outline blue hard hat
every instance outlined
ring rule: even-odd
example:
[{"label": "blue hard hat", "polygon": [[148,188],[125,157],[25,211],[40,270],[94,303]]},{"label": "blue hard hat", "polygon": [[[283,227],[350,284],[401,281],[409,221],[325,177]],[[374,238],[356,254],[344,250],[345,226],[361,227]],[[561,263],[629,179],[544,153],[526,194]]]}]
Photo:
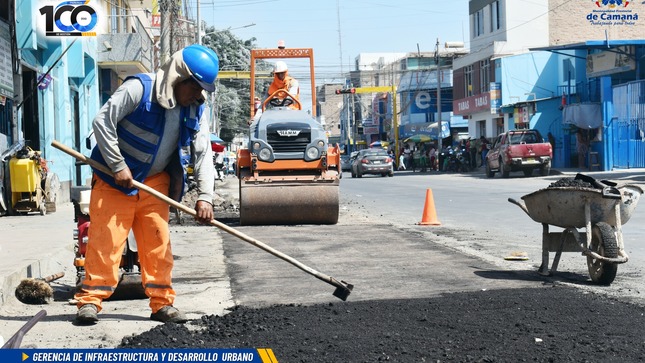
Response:
[{"label": "blue hard hat", "polygon": [[215,52],[211,49],[202,45],[194,44],[183,49],[182,56],[184,61],[190,70],[192,78],[198,82],[203,89],[209,92],[213,92],[215,89],[214,82],[217,77],[219,69],[219,62],[218,57]]}]

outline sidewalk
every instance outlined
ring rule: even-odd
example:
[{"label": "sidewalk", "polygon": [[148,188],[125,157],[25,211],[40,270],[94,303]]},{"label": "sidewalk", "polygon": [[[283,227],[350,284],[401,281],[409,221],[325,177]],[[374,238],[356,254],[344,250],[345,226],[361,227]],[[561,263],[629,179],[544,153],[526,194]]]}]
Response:
[{"label": "sidewalk", "polygon": [[[598,179],[604,179],[635,183],[636,184],[645,184],[645,168],[621,169],[615,169],[611,171],[597,171],[599,170],[590,171],[586,169],[574,168],[552,168],[549,176],[551,177],[555,176],[568,177],[573,178],[578,173],[580,173],[591,176]],[[422,173],[418,167],[414,173],[411,169],[403,170],[399,170],[395,171],[395,174],[419,174],[430,175],[440,173],[447,173],[440,171],[433,171],[429,169]],[[485,173],[485,167],[478,167],[467,173],[459,173],[449,172],[454,174],[475,175],[481,174],[483,176]],[[510,178],[524,178],[521,172],[513,172]],[[496,173],[495,178],[500,178],[499,173]],[[538,176],[538,172],[534,172],[534,177]]]},{"label": "sidewalk", "polygon": [[63,271],[66,275],[65,278],[71,277],[76,273],[73,267],[74,251],[73,231],[75,227],[73,206],[71,202],[57,205],[55,212],[42,216],[36,213],[26,215],[6,216],[0,217],[0,230],[2,231],[0,239],[0,299],[0,306],[4,305],[8,300],[14,298],[14,292],[21,280],[28,277],[39,278]]},{"label": "sidewalk", "polygon": [[[73,203],[57,204],[57,211],[43,216],[37,213],[25,215],[7,216],[0,217],[0,267],[0,308],[10,299],[14,299],[15,289],[23,278],[42,278],[62,271],[66,274],[60,281],[66,284],[74,284],[76,279],[76,270],[73,265],[75,242],[73,236],[73,232],[76,227]],[[224,182],[216,181],[216,189],[215,204],[221,203],[226,204],[235,203],[237,192],[237,178],[229,177]],[[171,233],[180,226],[176,222],[175,215],[171,213],[170,218]],[[179,243],[184,238],[184,233],[175,233],[173,237],[173,243]],[[218,210],[221,206],[215,205],[216,216],[223,216]],[[191,219],[191,216],[182,216],[182,219]]]},{"label": "sidewalk", "polygon": [[572,168],[563,168],[556,170],[552,168],[551,176],[556,172],[573,177],[578,173],[580,173],[591,176],[598,179],[604,179],[616,181],[631,182],[637,184],[645,184],[645,168],[621,169],[615,169],[611,171],[590,171],[586,169]]},{"label": "sidewalk", "polygon": [[[76,270],[73,265],[74,247],[73,231],[75,227],[73,203],[65,203],[57,206],[56,212],[42,216],[38,214],[0,217],[0,319],[0,339],[8,339],[26,323],[27,319],[44,309],[48,313],[25,337],[22,347],[64,347],[68,348],[113,347],[119,344],[123,337],[144,332],[160,324],[149,319],[150,311],[147,299],[106,301],[100,316],[101,324],[85,327],[71,325],[77,309],[66,301],[73,292],[76,282]],[[178,297],[174,304],[186,314],[189,319],[198,319],[205,315],[222,315],[235,305],[231,293],[220,231],[212,226],[196,224],[192,216],[182,215],[183,224],[178,224],[175,215],[170,214],[170,229],[175,265],[173,269],[173,285]],[[24,305],[15,298],[15,290],[22,279],[43,277],[63,271],[64,277],[50,284],[54,288],[55,300],[45,305]],[[232,177],[216,183],[215,209],[217,218],[227,217],[225,207],[236,203],[237,179]],[[83,334],[83,339],[69,339],[79,335]]]}]

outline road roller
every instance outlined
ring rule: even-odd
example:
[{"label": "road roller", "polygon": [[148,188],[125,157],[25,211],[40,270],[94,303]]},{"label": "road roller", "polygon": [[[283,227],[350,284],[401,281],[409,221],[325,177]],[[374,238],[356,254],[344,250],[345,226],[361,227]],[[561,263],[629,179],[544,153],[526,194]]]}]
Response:
[{"label": "road roller", "polygon": [[[238,150],[236,169],[239,179],[240,225],[337,224],[339,211],[340,150],[338,145],[330,145],[325,131],[315,118],[316,102],[315,82],[313,62],[313,50],[309,48],[279,48],[251,50],[251,123],[249,128],[248,147]],[[255,63],[257,59],[308,58],[310,67],[312,104],[311,113],[304,110],[297,96],[283,90],[279,90],[268,96],[261,104],[259,115],[255,115],[254,101],[255,97]]]}]

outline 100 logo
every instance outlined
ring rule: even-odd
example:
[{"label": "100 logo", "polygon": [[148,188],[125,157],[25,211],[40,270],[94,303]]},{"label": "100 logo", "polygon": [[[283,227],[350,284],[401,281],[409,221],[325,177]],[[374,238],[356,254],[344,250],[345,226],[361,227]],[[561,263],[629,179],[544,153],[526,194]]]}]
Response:
[{"label": "100 logo", "polygon": [[94,8],[88,5],[89,1],[77,0],[75,1],[65,1],[60,3],[56,6],[50,5],[44,6],[39,9],[41,15],[45,15],[46,36],[80,36],[95,35],[95,33],[89,33],[94,29],[98,22],[98,15]]}]

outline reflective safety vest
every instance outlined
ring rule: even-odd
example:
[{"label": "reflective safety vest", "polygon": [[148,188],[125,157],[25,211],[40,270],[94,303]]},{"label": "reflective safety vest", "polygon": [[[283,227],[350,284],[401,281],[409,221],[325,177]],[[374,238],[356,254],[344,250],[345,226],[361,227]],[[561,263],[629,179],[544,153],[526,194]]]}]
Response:
[{"label": "reflective safety vest", "polygon": [[[268,92],[268,96],[280,89],[290,92],[292,87],[294,83],[297,84],[299,83],[293,78],[287,75],[283,81],[279,80],[276,75],[273,81],[270,86]],[[299,99],[299,86],[293,96]]]},{"label": "reflective safety vest", "polygon": [[[165,124],[165,109],[151,99],[151,94],[154,84],[154,74],[141,73],[133,76],[127,77],[126,80],[133,78],[140,80],[144,88],[143,96],[137,108],[131,113],[117,123],[117,132],[120,151],[132,174],[134,181],[143,182],[148,175],[157,153],[163,135]],[[182,107],[180,111],[181,126],[176,160],[171,161],[169,173],[171,177],[171,189],[173,189],[172,184],[179,184],[172,180],[174,176],[183,174],[183,180],[181,184],[181,190],[177,189],[175,193],[171,192],[171,196],[176,200],[183,195],[186,176],[180,161],[181,147],[189,145],[200,128],[199,121],[205,106],[201,105],[195,109],[195,114],[191,115],[191,107]],[[110,185],[128,195],[135,195],[139,192],[135,187],[130,189],[116,185],[114,178],[93,168],[93,172]],[[107,166],[97,144],[92,151],[91,158],[96,161]]]}]

